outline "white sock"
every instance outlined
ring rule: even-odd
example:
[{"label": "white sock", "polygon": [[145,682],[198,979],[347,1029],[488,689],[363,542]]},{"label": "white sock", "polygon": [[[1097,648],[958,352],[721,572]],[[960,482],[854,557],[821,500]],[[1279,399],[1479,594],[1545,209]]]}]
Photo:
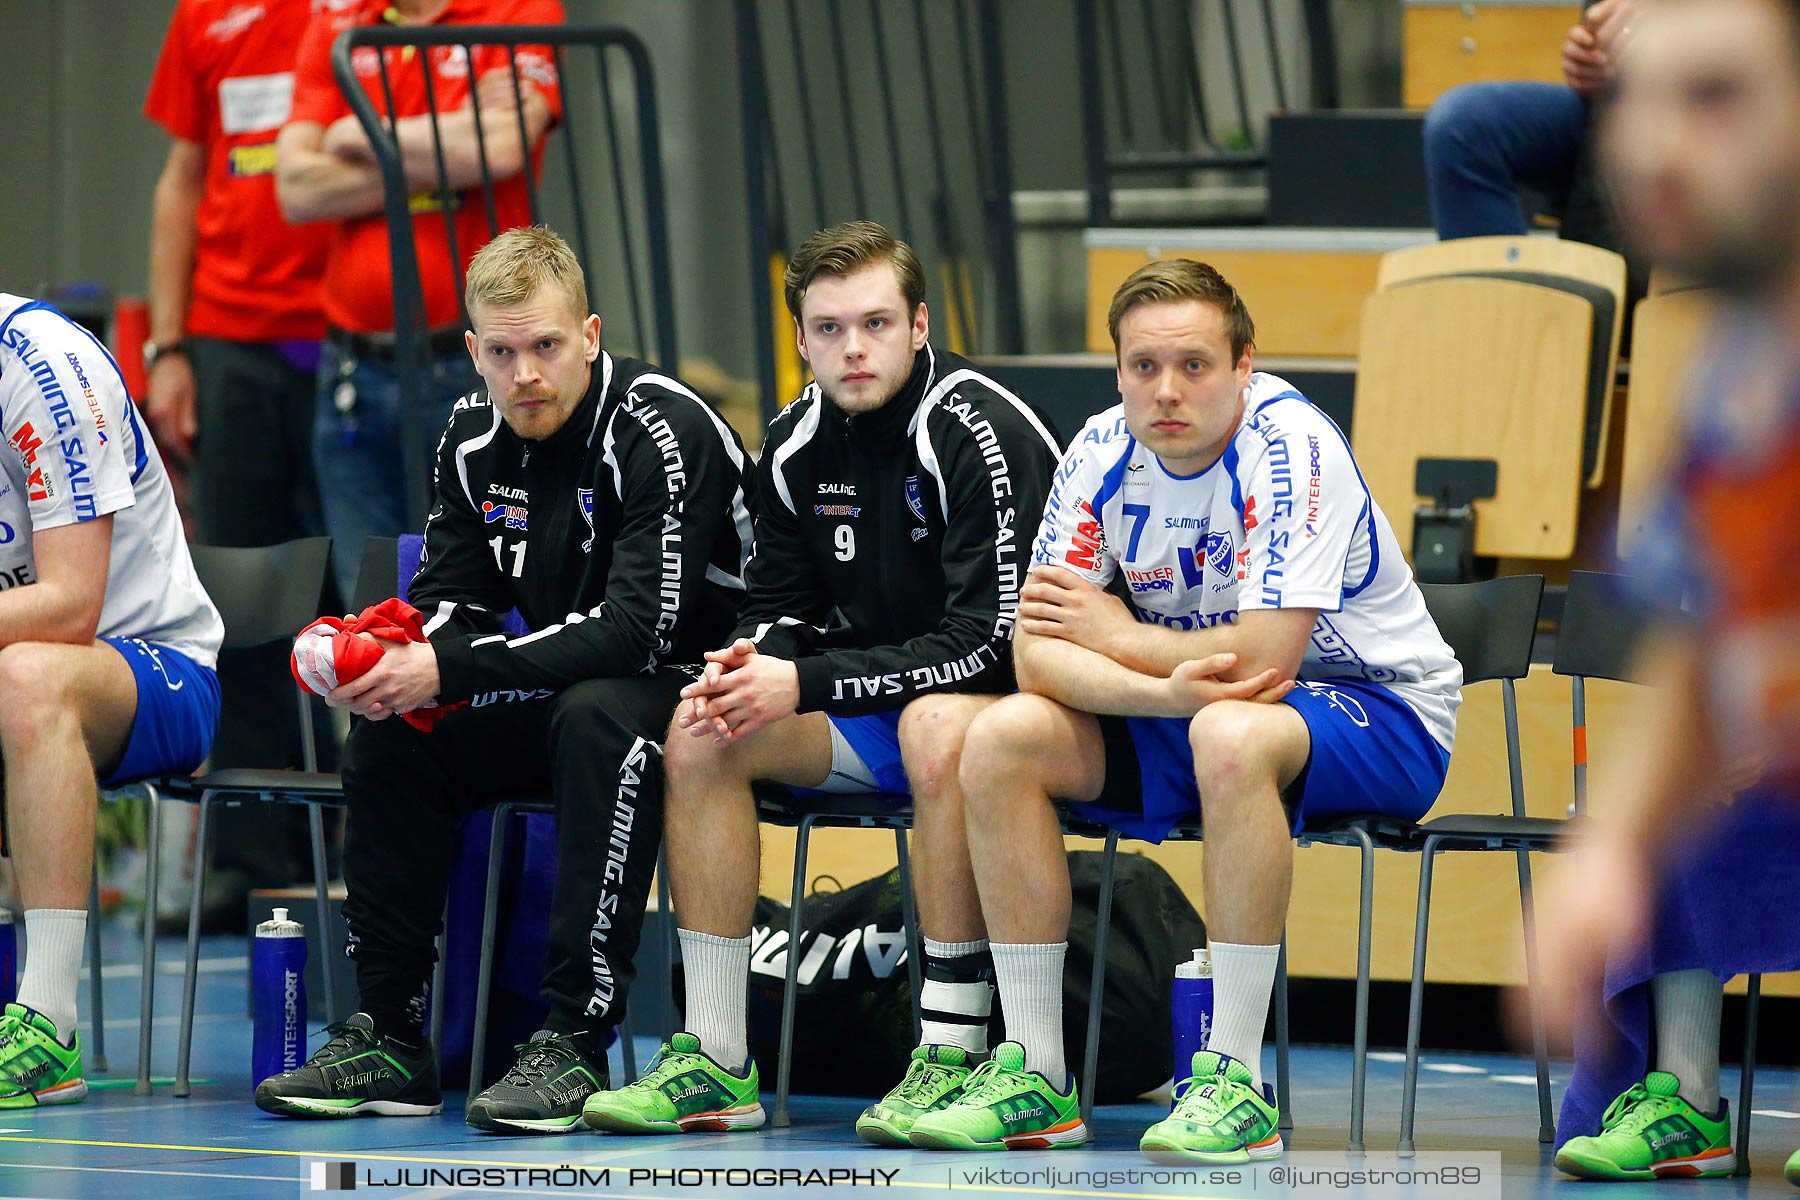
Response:
[{"label": "white sock", "polygon": [[1063,972],[1067,941],[1050,944],[991,944],[996,980],[1004,1005],[1008,1037],[1024,1046],[1025,1070],[1040,1072],[1053,1086],[1066,1093],[1069,1081],[1064,1059],[1062,1016]]},{"label": "white sock", "polygon": [[18,994],[18,1002],[37,1011],[54,1023],[64,1046],[71,1045],[75,1036],[77,1013],[76,999],[88,914],[86,910],[32,909],[25,912],[26,946],[25,966]]},{"label": "white sock", "polygon": [[735,1073],[742,1073],[748,1058],[747,1035],[747,995],[751,938],[725,938],[678,928],[686,985],[686,1030],[700,1039],[702,1049],[720,1065]]},{"label": "white sock", "polygon": [[924,937],[925,958],[921,998],[921,1045],[957,1045],[976,1057],[988,1052],[987,1027],[991,1009],[993,966],[987,939],[950,943],[941,942]]},{"label": "white sock", "polygon": [[1720,1044],[1722,986],[1711,972],[1697,969],[1659,974],[1653,977],[1653,1004],[1656,1039],[1655,1069],[1673,1074],[1680,1080],[1680,1095],[1701,1112],[1710,1116],[1718,1111],[1720,1096]]},{"label": "white sock", "polygon": [[1249,1069],[1258,1088],[1262,1084],[1260,1061],[1264,1034],[1280,950],[1279,945],[1244,945],[1210,942],[1214,984],[1214,1015],[1207,1049],[1237,1059]]}]

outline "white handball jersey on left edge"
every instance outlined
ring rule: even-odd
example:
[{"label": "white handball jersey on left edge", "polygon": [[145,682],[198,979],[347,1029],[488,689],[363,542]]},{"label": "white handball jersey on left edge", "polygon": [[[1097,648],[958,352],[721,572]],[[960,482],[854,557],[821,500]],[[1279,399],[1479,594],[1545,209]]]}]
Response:
[{"label": "white handball jersey on left edge", "polygon": [[33,534],[113,514],[109,570],[98,636],[135,638],[172,647],[202,666],[214,667],[223,635],[222,620],[195,575],[172,490],[158,452],[144,432],[115,361],[90,333],[47,304],[0,292],[0,432],[6,443],[0,450],[0,590],[37,581]]},{"label": "white handball jersey on left edge", "polygon": [[1410,706],[1440,746],[1451,747],[1462,676],[1460,665],[1434,625],[1386,518],[1368,493],[1341,430],[1282,378],[1261,372],[1252,375],[1243,420],[1220,460],[1195,476],[1175,476],[1128,432],[1120,405],[1099,414],[1073,439],[1057,471],[1034,553],[1034,563],[1061,566],[1103,587],[1122,573],[1138,620],[1184,629],[1208,628],[1255,609],[1318,608],[1319,616],[1298,673],[1302,682],[1352,678],[1384,685]]}]

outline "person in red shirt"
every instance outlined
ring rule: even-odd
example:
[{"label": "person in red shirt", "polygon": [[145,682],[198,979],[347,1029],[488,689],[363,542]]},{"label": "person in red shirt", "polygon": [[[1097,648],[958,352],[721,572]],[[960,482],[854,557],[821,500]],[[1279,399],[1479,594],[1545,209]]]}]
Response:
[{"label": "person in red shirt", "polygon": [[287,118],[294,85],[294,52],[311,16],[310,0],[274,0],[255,6],[231,0],[179,0],[143,108],[173,139],[155,193],[150,272],[151,341],[146,346],[148,393],[145,413],[164,452],[193,460],[194,512],[199,540],[224,545],[267,545],[322,530],[310,448],[313,383],[324,324],[319,305],[319,281],[325,262],[327,231],[321,226],[289,226],[277,207],[274,184],[275,136]]},{"label": "person in red shirt", "polygon": [[[155,191],[150,259],[151,340],[146,347],[146,415],[166,456],[190,462],[190,507],[198,540],[213,545],[261,546],[324,532],[312,453],[314,393],[324,322],[318,295],[330,232],[324,225],[289,225],[278,208],[275,192],[276,135],[289,115],[296,48],[313,14],[311,0],[178,0],[144,105],[144,114],[171,136],[167,159]],[[215,860],[222,868],[209,891],[208,917],[243,917],[242,894],[252,884],[286,884],[302,877],[307,827],[301,813],[246,809],[222,812],[214,825]],[[289,692],[255,685],[269,674],[241,655],[228,655],[220,671],[235,699],[212,747],[213,766],[301,765],[283,714],[292,714]],[[179,887],[163,889],[163,919],[184,920],[188,903]],[[320,736],[321,761],[335,763],[335,746]]]},{"label": "person in red shirt", "polygon": [[[365,25],[556,25],[564,20],[558,0],[329,0],[315,14],[299,46],[292,113],[277,139],[276,194],[286,219],[330,230],[322,293],[327,332],[315,397],[314,455],[340,588],[348,595],[365,537],[402,533],[406,507],[403,443],[394,370],[394,299],[381,177],[370,143],[331,73],[331,47],[342,30]],[[353,59],[359,81],[380,113],[389,116],[382,81],[383,55],[414,217],[414,240],[432,349],[422,391],[424,418],[433,432],[444,424],[456,399],[479,386],[463,348],[460,279],[469,259],[493,236],[482,186],[482,156],[494,185],[493,222],[500,231],[532,222],[525,170],[536,170],[544,135],[561,112],[555,60],[547,48],[520,46],[510,59],[505,46],[360,49]],[[430,108],[436,106],[459,262],[451,263]]]}]

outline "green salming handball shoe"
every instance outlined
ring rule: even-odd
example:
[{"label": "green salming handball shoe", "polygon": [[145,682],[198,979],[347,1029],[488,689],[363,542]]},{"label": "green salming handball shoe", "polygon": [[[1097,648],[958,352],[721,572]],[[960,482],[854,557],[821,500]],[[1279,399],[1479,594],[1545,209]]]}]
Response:
[{"label": "green salming handball shoe", "polygon": [[1787,1161],[1785,1168],[1785,1176],[1788,1182],[1796,1187],[1800,1187],[1800,1149]]},{"label": "green salming handball shoe", "polygon": [[1024,1071],[1024,1050],[1020,1042],[1001,1042],[988,1061],[975,1068],[963,1082],[961,1094],[945,1106],[917,1116],[908,1139],[914,1147],[944,1150],[1049,1149],[1072,1148],[1084,1144],[1090,1135],[1081,1118],[1076,1085],[1071,1077],[1067,1093],[1060,1095],[1041,1073]]},{"label": "green salming handball shoe", "polygon": [[80,1102],[88,1092],[83,1076],[79,1031],[74,1032],[71,1045],[64,1047],[53,1022],[35,1010],[17,1003],[8,1003],[0,1014],[0,1109],[17,1109]]},{"label": "green salming handball shoe", "polygon": [[357,1012],[346,1020],[327,1026],[328,1041],[303,1066],[261,1081],[255,1091],[254,1101],[261,1110],[283,1116],[330,1118],[369,1116],[428,1116],[443,1110],[435,1058],[428,1043],[410,1047],[375,1033],[370,1016]]},{"label": "green salming handball shoe", "polygon": [[1197,1051],[1192,1060],[1193,1074],[1177,1087],[1178,1099],[1169,1117],[1148,1128],[1140,1141],[1140,1149],[1155,1162],[1170,1164],[1234,1165],[1281,1156],[1284,1148],[1278,1128],[1278,1113],[1273,1091],[1266,1087],[1259,1093],[1247,1066],[1235,1058],[1214,1052]]},{"label": "green salming handball shoe", "polygon": [[663,1045],[643,1077],[622,1089],[595,1092],[585,1103],[583,1117],[588,1126],[607,1132],[653,1134],[746,1130],[761,1127],[767,1118],[759,1100],[759,1075],[754,1061],[747,1063],[742,1076],[728,1071],[701,1050],[700,1040],[691,1033],[679,1032]]},{"label": "green salming handball shoe", "polygon": [[583,1106],[588,1097],[608,1086],[608,1075],[604,1064],[596,1069],[569,1038],[546,1031],[535,1033],[528,1043],[516,1047],[521,1056],[507,1074],[470,1101],[465,1115],[469,1126],[498,1133],[557,1134],[572,1132],[582,1127]]},{"label": "green salming handball shoe", "polygon": [[1732,1175],[1736,1164],[1730,1137],[1729,1104],[1722,1099],[1717,1117],[1703,1115],[1679,1095],[1679,1079],[1668,1072],[1651,1072],[1642,1083],[1635,1084],[1613,1101],[1602,1118],[1602,1131],[1596,1136],[1571,1138],[1555,1156],[1557,1169],[1579,1178],[1597,1180],[1647,1180],[1664,1177],[1714,1177]]},{"label": "green salming handball shoe", "polygon": [[927,1045],[914,1048],[905,1077],[887,1095],[864,1111],[856,1123],[856,1132],[867,1141],[886,1147],[910,1147],[909,1133],[918,1117],[927,1112],[943,1108],[959,1097],[971,1072],[969,1052],[959,1047],[944,1045]]}]

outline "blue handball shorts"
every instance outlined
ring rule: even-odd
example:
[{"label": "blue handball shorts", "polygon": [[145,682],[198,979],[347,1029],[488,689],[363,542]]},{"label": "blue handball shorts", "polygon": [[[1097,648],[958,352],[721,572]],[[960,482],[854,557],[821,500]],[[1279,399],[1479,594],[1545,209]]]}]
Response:
[{"label": "blue handball shorts", "polygon": [[101,786],[112,787],[159,775],[187,773],[197,767],[209,753],[220,716],[220,689],[216,673],[169,647],[132,638],[109,637],[101,639],[119,651],[133,672],[137,687],[137,708],[130,737],[122,760]]},{"label": "blue handball shorts", "polygon": [[797,797],[805,798],[831,794],[886,795],[894,797],[896,806],[909,802],[910,787],[903,764],[898,737],[901,710],[896,710],[853,717],[827,717],[831,727],[832,749],[831,773],[819,788],[794,787],[790,789]]},{"label": "blue handball shorts", "polygon": [[[1296,831],[1322,828],[1349,816],[1380,814],[1410,821],[1423,817],[1441,791],[1451,754],[1434,740],[1411,707],[1386,687],[1359,680],[1303,681],[1283,700],[1305,719],[1312,743],[1308,765],[1283,797]],[[1077,815],[1118,829],[1127,836],[1159,843],[1174,826],[1200,816],[1195,766],[1188,736],[1188,718],[1130,718],[1118,723],[1102,718],[1108,756],[1106,793],[1100,802],[1069,806]],[[1137,779],[1132,788],[1128,760],[1134,753]],[[1130,740],[1119,734],[1123,724]]]}]

